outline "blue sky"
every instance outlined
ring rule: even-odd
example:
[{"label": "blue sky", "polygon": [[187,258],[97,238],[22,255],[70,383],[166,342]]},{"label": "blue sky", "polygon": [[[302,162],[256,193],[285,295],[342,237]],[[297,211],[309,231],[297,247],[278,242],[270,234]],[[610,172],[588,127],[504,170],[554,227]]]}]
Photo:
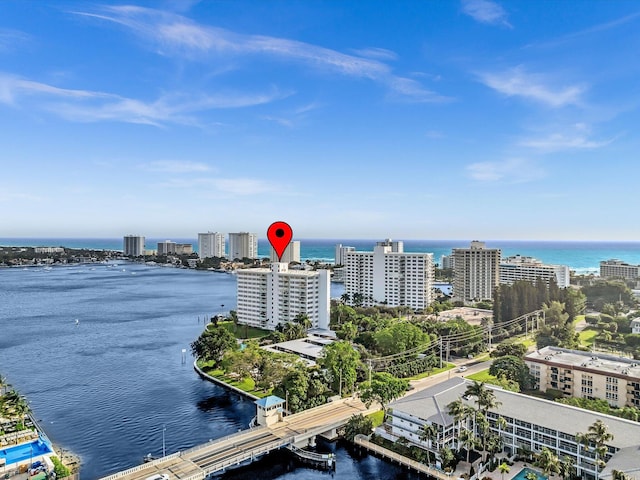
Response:
[{"label": "blue sky", "polygon": [[108,236],[136,233],[152,237],[193,237],[199,231],[255,231],[262,235],[274,220],[288,221],[296,238],[515,239],[636,240],[640,141],[640,3],[618,1],[286,1],[161,1],[106,3],[80,1],[5,0],[0,3],[0,179],[1,237]]}]

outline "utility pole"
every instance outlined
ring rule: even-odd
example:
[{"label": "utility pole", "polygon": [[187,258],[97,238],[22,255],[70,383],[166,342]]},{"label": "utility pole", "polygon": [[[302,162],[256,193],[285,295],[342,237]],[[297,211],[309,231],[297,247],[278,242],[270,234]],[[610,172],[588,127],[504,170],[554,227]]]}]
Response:
[{"label": "utility pole", "polygon": [[369,376],[368,381],[369,379],[369,384],[371,384],[372,378],[372,360],[370,359],[368,360],[369,366]]},{"label": "utility pole", "polygon": [[440,367],[441,369],[443,365],[443,346],[442,337],[439,337],[438,341],[439,345]]},{"label": "utility pole", "polygon": [[166,426],[167,425],[163,424],[162,437],[162,456],[165,457],[166,455],[165,440],[165,436]]}]

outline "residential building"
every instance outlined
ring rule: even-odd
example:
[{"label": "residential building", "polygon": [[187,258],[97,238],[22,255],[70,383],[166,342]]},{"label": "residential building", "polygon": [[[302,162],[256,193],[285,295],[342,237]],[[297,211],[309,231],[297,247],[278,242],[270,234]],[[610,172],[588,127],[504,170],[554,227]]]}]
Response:
[{"label": "residential building", "polygon": [[616,259],[605,260],[600,262],[600,277],[605,279],[612,278],[621,278],[627,280],[637,280],[640,276],[640,265],[631,265]]},{"label": "residential building", "polygon": [[348,252],[356,251],[355,247],[349,246],[344,246],[341,244],[337,244],[335,247],[335,254],[334,265],[345,265],[345,254]]},{"label": "residential building", "polygon": [[48,253],[46,254],[57,253],[64,253],[65,251],[64,247],[35,247],[34,249],[34,253],[39,254],[43,254]]},{"label": "residential building", "polygon": [[176,254],[177,243],[170,240],[165,240],[167,241],[157,243],[157,255],[163,255]]},{"label": "residential building", "polygon": [[[493,385],[485,385],[494,393],[498,406],[489,410],[487,416],[491,431],[502,439],[504,453],[498,453],[497,457],[504,455],[510,456],[518,452],[538,453],[545,447],[553,451],[560,458],[567,456],[574,460],[578,476],[585,479],[596,478],[596,452],[575,439],[578,433],[586,433],[591,425],[598,420],[603,421],[614,438],[607,443],[607,451],[602,460],[607,463],[600,478],[605,478],[614,468],[628,473],[637,466],[637,453],[640,447],[640,423],[566,405],[556,402],[505,390]],[[475,406],[473,398],[464,395],[471,382],[462,378],[455,377],[393,402],[389,404],[387,428],[379,428],[377,433],[392,440],[403,438],[414,444],[431,451],[435,456],[444,445],[456,451],[461,434],[465,430],[474,430],[474,425],[471,419],[457,422],[447,411],[447,405],[461,399],[464,405]],[[422,427],[428,424],[434,425],[438,431],[436,437],[430,442],[419,440]],[[627,468],[634,454],[636,462]],[[501,417],[506,423],[498,422]]]},{"label": "residential building", "polygon": [[636,318],[637,319],[633,319],[630,323],[630,327],[633,334],[640,334],[640,319]]},{"label": "residential building", "polygon": [[277,262],[279,261],[285,263],[297,262],[300,263],[300,241],[291,241],[287,246],[284,251],[281,258],[280,260],[272,246],[271,248],[270,255],[270,262]]},{"label": "residential building", "polygon": [[145,251],[145,236],[128,235],[124,236],[123,243],[123,254],[126,256],[131,256],[136,257],[144,255]]},{"label": "residential building", "polygon": [[323,348],[335,342],[335,339],[325,338],[314,335],[309,335],[305,338],[298,339],[267,345],[260,348],[276,353],[288,353],[297,355],[301,359],[309,366],[315,366],[319,358],[323,356]]},{"label": "residential building", "polygon": [[198,254],[200,259],[215,257],[221,258],[225,257],[225,234],[216,232],[198,233]]},{"label": "residential building", "polygon": [[620,408],[627,406],[640,408],[640,361],[612,355],[565,349],[548,346],[526,355],[524,359],[531,373],[536,380],[536,388],[542,391],[557,390],[567,397],[573,397],[606,400],[611,406]]},{"label": "residential building", "polygon": [[192,244],[184,244],[176,243],[175,246],[175,253],[178,255],[190,255],[194,253]]},{"label": "residential building", "polygon": [[348,251],[344,252],[345,272],[345,292],[349,297],[349,304],[361,304],[367,306],[378,304],[384,304],[390,306],[407,306],[417,310],[421,310],[429,306],[433,298],[434,266],[432,253],[404,253],[403,242],[388,240],[377,242],[372,252],[354,251]]},{"label": "residential building", "polygon": [[569,287],[570,283],[570,274],[569,267],[565,265],[547,265],[532,257],[516,255],[507,258],[500,262],[499,269],[499,283],[510,285],[517,281],[523,280],[531,282],[535,282],[540,279],[548,284],[551,278],[554,278],[557,284],[561,288]]},{"label": "residential building", "polygon": [[228,258],[231,260],[247,258],[252,259],[258,258],[258,251],[257,234],[245,232],[241,232],[239,233],[229,233],[229,240],[228,244],[229,248]]},{"label": "residential building", "polygon": [[273,330],[280,323],[292,321],[300,314],[305,314],[311,322],[311,327],[325,330],[329,330],[330,282],[328,270],[309,271],[305,270],[289,270],[287,263],[274,262],[267,268],[237,269],[237,314],[239,323],[266,329]]},{"label": "residential building", "polygon": [[484,300],[492,300],[494,290],[498,285],[501,254],[501,249],[488,249],[484,242],[472,241],[469,248],[457,248],[452,251],[454,266],[453,299],[468,303]]},{"label": "residential building", "polygon": [[454,264],[455,264],[453,255],[442,255],[440,261],[440,268],[442,269],[453,270],[454,268]]}]

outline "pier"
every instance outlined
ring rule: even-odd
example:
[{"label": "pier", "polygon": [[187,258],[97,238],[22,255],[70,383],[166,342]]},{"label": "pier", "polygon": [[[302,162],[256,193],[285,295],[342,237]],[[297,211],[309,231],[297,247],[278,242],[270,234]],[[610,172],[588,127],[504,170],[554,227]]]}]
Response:
[{"label": "pier", "polygon": [[359,399],[350,397],[325,404],[284,418],[280,421],[269,426],[263,426],[250,429],[200,445],[185,451],[175,453],[105,477],[101,480],[143,480],[156,474],[168,475],[169,480],[202,480],[212,474],[221,472],[228,468],[249,462],[271,451],[290,446],[302,448],[314,442],[316,436],[326,434],[330,436],[347,422],[352,415],[374,413],[378,408],[368,408]]}]

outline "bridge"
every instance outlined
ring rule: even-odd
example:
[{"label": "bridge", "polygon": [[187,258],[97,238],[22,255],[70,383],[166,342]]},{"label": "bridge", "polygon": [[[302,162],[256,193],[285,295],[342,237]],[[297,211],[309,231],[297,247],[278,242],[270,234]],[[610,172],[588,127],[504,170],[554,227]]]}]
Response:
[{"label": "bridge", "polygon": [[101,480],[143,480],[158,474],[164,474],[171,480],[200,480],[231,467],[245,463],[273,450],[289,446],[299,447],[305,446],[318,435],[335,433],[336,429],[344,425],[351,416],[359,414],[367,414],[375,412],[378,408],[369,408],[359,399],[350,397],[325,404],[299,413],[284,417],[281,421],[271,425],[253,428],[197,446],[185,451],[175,453],[129,469],[105,477]]}]

